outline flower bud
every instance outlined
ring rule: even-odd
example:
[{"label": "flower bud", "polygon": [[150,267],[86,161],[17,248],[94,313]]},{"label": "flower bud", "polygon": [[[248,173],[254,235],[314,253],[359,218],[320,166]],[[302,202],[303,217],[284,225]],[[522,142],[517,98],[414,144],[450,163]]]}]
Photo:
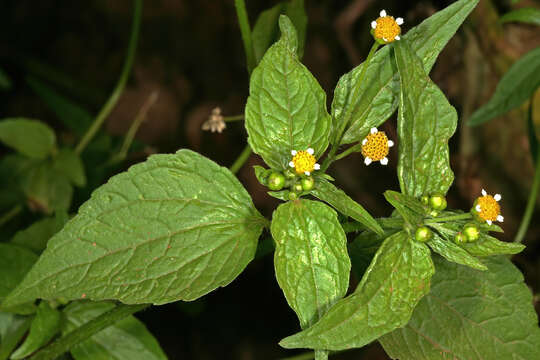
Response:
[{"label": "flower bud", "polygon": [[447,205],[447,201],[443,195],[432,195],[429,199],[429,206],[433,209],[439,211],[446,209]]},{"label": "flower bud", "polygon": [[429,203],[429,196],[425,195],[423,195],[420,200],[423,205],[427,206]]},{"label": "flower bud", "polygon": [[466,235],[461,232],[458,232],[454,237],[454,242],[459,245],[463,244],[468,241]]},{"label": "flower bud", "polygon": [[432,238],[433,234],[431,230],[427,227],[425,226],[421,226],[416,229],[415,236],[415,240],[421,242],[426,242]]},{"label": "flower bud", "polygon": [[285,182],[285,178],[284,175],[278,172],[272,172],[269,176],[267,180],[267,184],[268,188],[274,191],[276,191],[281,190],[284,186]]},{"label": "flower bud", "polygon": [[295,172],[289,169],[288,169],[284,171],[284,176],[288,179],[292,179],[296,177],[296,176]]},{"label": "flower bud", "polygon": [[469,223],[464,226],[463,231],[462,231],[466,238],[468,242],[473,242],[477,240],[479,238],[480,232],[478,228],[475,224],[471,223]]},{"label": "flower bud", "polygon": [[315,181],[314,181],[313,177],[306,177],[301,179],[301,184],[303,192],[304,191],[309,191],[313,189]]},{"label": "flower bud", "polygon": [[292,191],[290,192],[289,192],[288,196],[289,200],[293,201],[298,199],[298,194]]},{"label": "flower bud", "polygon": [[303,187],[301,183],[296,183],[292,185],[291,189],[293,192],[300,193],[303,191]]}]

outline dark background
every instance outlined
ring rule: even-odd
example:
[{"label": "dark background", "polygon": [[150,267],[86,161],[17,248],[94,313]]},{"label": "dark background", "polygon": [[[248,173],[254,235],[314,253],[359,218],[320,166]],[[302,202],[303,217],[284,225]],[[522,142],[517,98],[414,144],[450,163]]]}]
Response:
[{"label": "dark background", "polygon": [[[241,122],[229,123],[226,131],[221,134],[202,132],[200,128],[214,106],[221,106],[225,115],[241,114],[248,94],[248,75],[233,0],[146,0],[144,6],[140,40],[132,74],[125,91],[105,126],[107,133],[120,137],[125,133],[142,105],[155,90],[159,96],[138,133],[139,151],[131,154],[123,168],[140,161],[153,152],[173,152],[180,148],[193,149],[228,167],[244,147],[246,134]],[[451,141],[451,162],[457,178],[448,195],[449,207],[467,210],[482,189],[503,195],[504,234],[498,237],[511,242],[519,225],[531,184],[533,169],[525,123],[526,107],[521,108],[477,128],[467,128],[463,121],[491,95],[500,77],[518,57],[540,44],[538,28],[519,24],[498,25],[497,16],[511,9],[510,0],[481,0],[478,7],[442,53],[431,74],[460,114],[458,131]],[[3,0],[0,15],[0,63],[14,79],[14,89],[0,96],[1,117],[20,116],[42,119],[59,131],[61,141],[68,143],[76,141],[53,113],[24,82],[24,76],[32,70],[26,60],[37,60],[66,74],[76,85],[70,96],[94,114],[98,112],[118,78],[124,58],[131,24],[132,2],[127,0],[57,1]],[[171,359],[274,359],[299,353],[282,349],[277,344],[280,339],[297,331],[298,325],[294,312],[290,310],[274,278],[272,256],[268,255],[252,262],[233,284],[192,303],[176,303],[152,308],[136,315],[145,322]],[[322,1],[306,0],[308,23],[304,62],[319,81],[331,102],[333,90],[340,76],[362,61],[370,47],[369,24],[383,7],[391,14],[405,18],[404,31],[451,3],[447,1],[382,0]],[[398,190],[396,171],[397,153],[393,148],[387,168],[376,164],[366,169],[359,154],[353,155],[330,168],[339,185],[376,216],[387,216],[391,210],[381,194],[388,189]],[[540,265],[539,258],[540,216],[536,210],[525,241],[528,250],[514,258],[535,293],[540,291]],[[263,163],[253,154],[239,174],[259,210],[269,218],[277,203],[255,179],[251,166]],[[365,348],[332,356],[336,359],[388,359],[377,343]],[[246,1],[252,26],[258,13],[277,1]],[[395,142],[396,136],[394,116],[381,127]],[[74,211],[87,196],[80,194],[75,197]],[[539,6],[532,1],[522,0],[518,6]],[[353,278],[352,289],[359,279]]]}]

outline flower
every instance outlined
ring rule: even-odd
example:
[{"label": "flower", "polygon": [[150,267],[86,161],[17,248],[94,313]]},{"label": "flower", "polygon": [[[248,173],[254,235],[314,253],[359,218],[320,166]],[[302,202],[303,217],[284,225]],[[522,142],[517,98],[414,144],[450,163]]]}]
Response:
[{"label": "flower", "polygon": [[488,195],[486,191],[483,188],[481,192],[482,196],[477,198],[474,203],[473,208],[473,214],[490,225],[495,221],[502,222],[504,221],[504,217],[500,213],[500,206],[498,203],[502,198],[500,194],[495,194],[494,196]]},{"label": "flower", "polygon": [[395,19],[391,16],[387,15],[385,10],[380,11],[380,17],[376,20],[371,22],[372,33],[376,41],[384,43],[390,43],[396,40],[400,40],[401,29],[400,27],[404,22],[403,18],[399,17]]},{"label": "flower", "polygon": [[221,108],[217,107],[212,110],[212,112],[207,121],[205,121],[202,125],[202,130],[206,131],[210,130],[212,132],[216,132],[221,133],[225,128],[226,130],[226,124],[222,115],[221,114]]},{"label": "flower", "polygon": [[367,136],[362,142],[362,147],[361,152],[365,159],[364,162],[367,165],[374,161],[379,161],[383,165],[388,165],[388,160],[387,156],[389,152],[389,148],[394,145],[393,141],[388,139],[384,131],[378,131],[377,128],[371,128],[370,132]]},{"label": "flower", "polygon": [[320,164],[316,163],[316,159],[313,155],[314,151],[311,147],[306,150],[299,150],[301,151],[293,150],[290,152],[293,157],[289,164],[290,167],[294,168],[297,174],[304,174],[309,176],[314,170],[320,170]]}]

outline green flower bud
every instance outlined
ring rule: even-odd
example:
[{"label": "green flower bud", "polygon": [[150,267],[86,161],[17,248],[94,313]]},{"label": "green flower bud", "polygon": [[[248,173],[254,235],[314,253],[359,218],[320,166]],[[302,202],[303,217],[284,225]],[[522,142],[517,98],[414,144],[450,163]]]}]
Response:
[{"label": "green flower bud", "polygon": [[422,204],[427,206],[429,203],[429,196],[425,195],[423,195],[420,200]]},{"label": "green flower bud", "polygon": [[292,185],[291,190],[295,192],[300,193],[303,191],[303,187],[301,183],[296,183]]},{"label": "green flower bud", "polygon": [[289,200],[293,201],[298,199],[298,194],[294,192],[290,191],[292,192],[289,192],[288,196]]},{"label": "green flower bud", "polygon": [[440,211],[444,210],[447,206],[447,202],[444,196],[440,195],[432,195],[429,199],[429,205],[432,209]]},{"label": "green flower bud", "polygon": [[302,190],[305,191],[309,191],[313,189],[315,182],[313,178],[314,177],[309,176],[309,177],[302,178],[301,181]]},{"label": "green flower bud", "polygon": [[289,169],[288,169],[284,171],[284,174],[287,179],[292,179],[296,177],[297,176],[295,172]]},{"label": "green flower bud", "polygon": [[431,217],[437,217],[439,213],[439,212],[435,210],[431,210],[429,214]]},{"label": "green flower bud", "polygon": [[473,223],[469,223],[464,226],[463,231],[462,231],[466,238],[468,242],[472,242],[476,241],[479,238],[480,232],[476,224]]},{"label": "green flower bud", "polygon": [[467,237],[462,232],[458,232],[454,237],[454,242],[459,245],[464,244],[466,241],[467,243]]},{"label": "green flower bud", "polygon": [[274,191],[276,191],[280,190],[284,187],[285,183],[285,179],[284,175],[278,172],[272,172],[269,176],[267,180],[267,184],[268,188]]},{"label": "green flower bud", "polygon": [[415,240],[421,242],[426,242],[432,238],[433,234],[431,230],[427,227],[425,226],[421,226],[416,229],[415,236]]}]

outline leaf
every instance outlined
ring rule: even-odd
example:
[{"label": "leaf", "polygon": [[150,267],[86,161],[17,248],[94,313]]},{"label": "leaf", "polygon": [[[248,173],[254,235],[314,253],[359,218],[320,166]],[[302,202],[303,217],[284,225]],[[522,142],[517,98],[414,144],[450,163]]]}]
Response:
[{"label": "leaf", "polygon": [[343,214],[350,217],[363,224],[372,231],[379,234],[383,234],[383,230],[374,218],[358,203],[348,196],[345,192],[338,188],[328,181],[321,178],[316,181],[315,187],[311,192],[311,194],[321,200],[326,202]]},{"label": "leaf", "polygon": [[313,326],[301,332],[281,340],[280,345],[286,348],[320,348],[328,350],[340,350],[364,346],[382,335],[406,324],[419,300],[429,291],[431,277],[434,271],[429,250],[426,245],[412,240],[402,231],[387,238],[377,252],[372,262],[354,293],[339,301]]},{"label": "leaf", "polygon": [[26,333],[32,321],[32,317],[27,317],[17,316],[12,319],[5,331],[5,334],[3,334],[0,349],[0,359],[4,360],[8,358],[11,353]]},{"label": "leaf", "polygon": [[69,218],[66,212],[58,212],[55,217],[45,218],[37,221],[25,229],[17,232],[11,241],[13,243],[21,246],[40,254],[46,247],[48,240],[59,231],[61,230]]},{"label": "leaf", "polygon": [[522,8],[509,12],[503,15],[498,21],[502,23],[513,22],[519,22],[523,23],[536,25],[540,25],[540,9],[534,8]]},{"label": "leaf", "polygon": [[34,167],[39,160],[29,158],[23,155],[16,153],[11,153],[0,158],[0,187],[3,191],[0,191],[0,209],[4,210],[5,209],[11,208],[25,201],[25,196],[21,187],[22,180],[28,177],[26,175],[31,168]]},{"label": "leaf", "polygon": [[68,98],[60,94],[51,87],[37,78],[32,76],[27,76],[25,79],[28,84],[32,89],[43,101],[49,108],[51,108],[63,124],[80,136],[83,135],[93,122],[93,116],[85,109]]},{"label": "leaf", "polygon": [[0,302],[22,281],[26,274],[37,260],[38,256],[28,250],[18,246],[4,243],[0,243]]},{"label": "leaf", "polygon": [[5,302],[15,304],[39,298],[52,299],[63,297],[68,300],[84,298],[95,300],[115,299],[128,304],[143,303],[162,304],[179,300],[193,300],[221,286],[225,286],[237,277],[254,256],[258,238],[266,221],[255,209],[248,194],[231,172],[197,153],[187,150],[180,150],[176,154],[151,156],[146,162],[131,167],[128,171],[115,176],[93,193],[91,199],[81,206],[78,214],[57,234],[49,242],[47,248],[29,274]]},{"label": "leaf", "polygon": [[[122,320],[94,335],[89,339],[79,344],[71,349],[71,353],[75,360],[136,360],[140,359],[149,360],[167,359],[155,338],[146,328],[144,324],[138,320],[134,316],[130,316]],[[63,329],[63,333],[66,334],[85,324],[94,318],[113,308],[115,305],[109,302],[91,303],[93,302],[73,302],[65,308],[64,312],[66,319],[66,323]]]},{"label": "leaf", "polygon": [[297,54],[300,59],[303,54],[307,23],[307,17],[304,10],[304,0],[291,0],[293,1],[279,3],[273,7],[260,13],[255,23],[252,33],[252,38],[253,46],[257,63],[259,63],[265,53],[272,43],[276,41],[279,34],[278,20],[281,13],[289,17],[298,34],[298,45]]},{"label": "leaf", "polygon": [[436,272],[433,278],[431,291],[420,303],[415,310],[410,322],[403,328],[395,331],[379,339],[384,348],[392,359],[409,360],[481,359],[498,360],[527,360],[540,358],[540,331],[536,314],[532,305],[532,297],[518,269],[507,259],[503,257],[486,258],[486,264],[491,271],[481,272],[447,262],[435,256]]},{"label": "leaf", "polygon": [[289,305],[296,313],[300,321],[301,328],[305,328],[311,325],[324,315],[333,304],[344,296],[348,289],[351,266],[347,251],[347,243],[346,236],[337,218],[336,212],[323,203],[307,200],[298,200],[280,205],[274,213],[271,228],[271,232],[275,242],[274,262],[277,281],[284,293]]},{"label": "leaf", "polygon": [[53,168],[62,174],[70,180],[75,186],[82,187],[86,186],[86,178],[84,166],[78,154],[77,154],[69,148],[65,148],[60,150],[54,158]]},{"label": "leaf", "polygon": [[398,116],[399,153],[398,174],[401,189],[403,193],[418,198],[423,195],[436,194],[446,194],[453,181],[454,177],[449,161],[448,141],[455,131],[457,124],[457,112],[449,103],[442,91],[436,86],[426,74],[422,66],[421,60],[416,56],[406,41],[398,41],[395,46],[396,61],[401,80],[401,98]]},{"label": "leaf", "polygon": [[29,333],[24,342],[11,356],[11,359],[17,360],[18,359],[23,359],[34,352],[42,346],[48,343],[56,334],[60,329],[61,316],[59,311],[50,307],[47,302],[43,301],[38,306],[36,315],[31,324]]},{"label": "leaf", "polygon": [[423,218],[426,212],[422,204],[416,199],[410,196],[399,193],[391,190],[387,190],[384,194],[385,198],[396,210],[403,218],[406,223],[411,229],[421,225],[423,222]]},{"label": "leaf", "polygon": [[[363,64],[359,65],[350,72],[341,77],[336,87],[332,107],[332,112],[335,128],[338,123],[347,122],[350,127],[345,133],[341,144],[347,144],[361,141],[368,133],[372,127],[377,127],[386,121],[394,112],[398,106],[400,86],[397,70],[393,65],[391,46],[385,46],[376,53],[369,65],[361,84],[358,84],[359,77]],[[477,4],[479,0],[460,0],[433,15],[406,33],[402,38],[409,42],[411,49],[421,60],[425,72],[429,73],[439,54],[461,24]],[[353,108],[346,119],[345,116],[349,107]],[[357,97],[352,96],[358,86]]]},{"label": "leaf", "polygon": [[271,169],[267,169],[261,166],[257,165],[256,165],[254,166],[253,166],[255,174],[256,177],[260,184],[265,185],[266,187],[268,176],[274,171]]},{"label": "leaf", "polygon": [[43,159],[47,157],[51,153],[55,146],[56,142],[55,134],[52,129],[45,124],[37,120],[22,118],[7,118],[0,120],[0,142],[29,157]]},{"label": "leaf", "polygon": [[312,147],[317,158],[323,154],[327,147],[331,123],[331,119],[326,110],[326,95],[316,80],[306,67],[300,63],[296,55],[297,45],[296,31],[289,19],[281,14],[279,23],[282,34],[281,39],[269,49],[257,67],[253,71],[250,82],[250,95],[247,102],[245,112],[246,119],[245,124],[249,135],[248,140],[254,152],[260,155],[271,168],[282,170],[286,169],[291,158],[291,150],[305,150]]},{"label": "leaf", "polygon": [[442,256],[447,260],[458,264],[465,265],[478,270],[487,270],[487,267],[481,262],[461,247],[456,244],[450,240],[443,239],[434,233],[432,239],[427,243],[432,250]]},{"label": "leaf", "polygon": [[468,125],[475,126],[502,115],[520,105],[533,95],[540,85],[540,47],[537,47],[526,54],[516,61],[503,76],[498,84],[494,94],[487,103],[471,115]]},{"label": "leaf", "polygon": [[353,272],[361,279],[368,268],[374,256],[385,239],[399,231],[391,228],[391,230],[386,230],[382,235],[374,234],[371,232],[365,231],[358,235],[352,242],[348,244],[348,251],[351,261]]}]

